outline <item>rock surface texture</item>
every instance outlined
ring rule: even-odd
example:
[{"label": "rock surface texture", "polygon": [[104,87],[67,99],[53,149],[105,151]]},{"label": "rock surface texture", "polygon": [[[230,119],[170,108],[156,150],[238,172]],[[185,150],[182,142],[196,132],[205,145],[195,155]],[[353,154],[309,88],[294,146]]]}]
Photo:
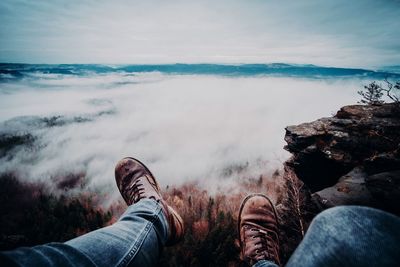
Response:
[{"label": "rock surface texture", "polygon": [[346,106],[340,109],[334,117],[324,118],[308,123],[287,127],[285,138],[287,144],[284,148],[293,154],[292,158],[286,162],[286,167],[290,169],[306,184],[313,194],[313,198],[321,208],[326,208],[331,206],[357,204],[380,208],[400,215],[400,106],[392,103],[380,105],[356,105]]}]

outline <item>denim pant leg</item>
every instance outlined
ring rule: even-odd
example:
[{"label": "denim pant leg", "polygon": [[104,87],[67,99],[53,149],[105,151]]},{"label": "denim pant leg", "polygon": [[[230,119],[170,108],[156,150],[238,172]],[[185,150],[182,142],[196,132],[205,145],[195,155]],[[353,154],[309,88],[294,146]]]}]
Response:
[{"label": "denim pant leg", "polygon": [[313,221],[304,239],[289,260],[287,267],[309,266],[328,266],[326,267],[343,266],[399,266],[400,262],[400,218],[380,210],[365,207],[353,206],[342,206],[329,209],[318,215]]},{"label": "denim pant leg", "polygon": [[257,262],[251,267],[277,267],[279,266],[275,263],[271,261],[265,260],[261,260]]},{"label": "denim pant leg", "polygon": [[[400,262],[400,218],[380,210],[365,207],[351,206],[343,206],[329,209],[318,215],[313,221],[309,228],[305,237],[289,260],[286,267],[309,266],[325,266],[329,267],[340,266],[355,266],[359,267],[368,266],[399,266]],[[278,267],[275,263],[264,260],[256,263],[253,267]]]},{"label": "denim pant leg", "polygon": [[154,200],[144,199],[129,207],[117,222],[112,225],[86,234],[71,240],[64,243],[53,243],[37,246],[30,248],[20,248],[15,250],[0,253],[0,265],[3,266],[2,261],[7,266],[66,266],[70,267],[81,266],[122,266],[156,266],[162,249],[167,240],[168,234],[168,225],[160,204]]},{"label": "denim pant leg", "polygon": [[98,266],[156,266],[161,252],[168,238],[168,225],[160,204],[154,200],[148,199],[144,199],[129,207],[119,220],[119,221],[108,227],[103,228],[66,242],[69,245],[77,249],[86,255]]}]

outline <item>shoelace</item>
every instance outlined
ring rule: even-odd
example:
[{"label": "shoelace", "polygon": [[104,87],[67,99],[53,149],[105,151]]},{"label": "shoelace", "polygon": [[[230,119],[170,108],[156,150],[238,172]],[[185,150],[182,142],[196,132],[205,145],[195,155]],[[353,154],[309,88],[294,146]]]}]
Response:
[{"label": "shoelace", "polygon": [[[142,183],[141,182],[141,178],[143,177],[141,177],[137,179],[129,186],[122,186],[123,189],[124,187],[124,195],[125,195],[131,200],[135,203],[139,201],[141,199],[146,197],[143,195],[144,191],[144,188]],[[129,174],[122,180],[126,181],[130,181],[131,179],[132,178],[128,176],[133,176],[133,173]]]},{"label": "shoelace", "polygon": [[254,255],[251,255],[255,258],[254,259],[258,261],[262,259],[273,259],[275,258],[273,246],[272,245],[274,242],[273,237],[272,239],[271,234],[264,230],[252,227],[247,227],[247,229],[249,229],[251,233],[250,234],[250,238],[254,239],[258,239],[254,245],[258,247],[254,250]]},{"label": "shoelace", "polygon": [[140,180],[140,178],[134,181],[131,186],[127,188],[127,195],[128,195],[130,199],[132,199],[134,203],[138,202],[141,199],[146,197],[143,195],[144,191],[144,188],[142,183],[140,183],[141,178]]}]

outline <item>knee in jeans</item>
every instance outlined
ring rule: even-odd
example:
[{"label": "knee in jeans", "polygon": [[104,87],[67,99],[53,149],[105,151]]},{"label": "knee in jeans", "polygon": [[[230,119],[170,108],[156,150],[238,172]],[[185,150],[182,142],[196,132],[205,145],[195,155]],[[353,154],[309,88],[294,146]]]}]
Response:
[{"label": "knee in jeans", "polygon": [[343,223],[347,218],[351,217],[352,212],[360,207],[354,206],[337,206],[339,207],[335,207],[327,209],[320,213],[314,218],[313,223],[318,225],[321,224],[327,224],[327,223],[331,224],[339,221],[339,222]]}]

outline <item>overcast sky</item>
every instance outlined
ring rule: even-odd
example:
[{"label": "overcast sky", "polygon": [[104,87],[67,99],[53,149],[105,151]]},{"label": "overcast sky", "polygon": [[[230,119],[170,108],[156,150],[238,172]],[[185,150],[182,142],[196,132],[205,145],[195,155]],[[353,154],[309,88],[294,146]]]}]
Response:
[{"label": "overcast sky", "polygon": [[0,62],[53,63],[127,63],[131,64],[146,63],[206,62],[215,63],[268,63],[272,62],[307,63],[329,66],[358,67],[377,67],[387,65],[400,65],[400,1],[392,0],[377,1],[373,0],[351,1],[346,0],[324,1],[317,0],[303,1],[231,0],[190,1],[186,0],[107,1],[59,0],[38,1],[18,0],[0,0]]}]

